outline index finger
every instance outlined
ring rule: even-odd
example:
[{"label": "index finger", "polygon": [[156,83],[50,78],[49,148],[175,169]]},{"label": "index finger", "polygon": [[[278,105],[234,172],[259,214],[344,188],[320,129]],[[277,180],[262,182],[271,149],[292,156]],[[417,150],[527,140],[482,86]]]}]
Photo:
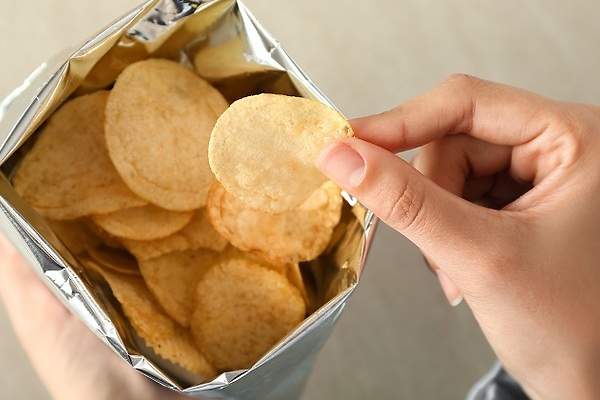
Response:
[{"label": "index finger", "polygon": [[514,146],[528,142],[543,132],[546,127],[544,121],[538,117],[543,111],[552,107],[554,102],[543,97],[524,90],[459,74],[451,77],[428,92],[384,113],[356,119],[351,121],[356,136],[393,152],[397,152],[417,147],[447,135],[463,133],[494,144]]}]

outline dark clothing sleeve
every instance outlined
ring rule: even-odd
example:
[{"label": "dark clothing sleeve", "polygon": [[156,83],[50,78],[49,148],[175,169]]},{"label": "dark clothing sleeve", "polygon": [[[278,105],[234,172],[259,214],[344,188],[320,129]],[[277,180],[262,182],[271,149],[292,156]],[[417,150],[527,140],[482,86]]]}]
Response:
[{"label": "dark clothing sleeve", "polygon": [[529,400],[529,397],[525,393],[520,386],[502,367],[498,362],[481,380],[474,385],[467,397],[467,400]]}]

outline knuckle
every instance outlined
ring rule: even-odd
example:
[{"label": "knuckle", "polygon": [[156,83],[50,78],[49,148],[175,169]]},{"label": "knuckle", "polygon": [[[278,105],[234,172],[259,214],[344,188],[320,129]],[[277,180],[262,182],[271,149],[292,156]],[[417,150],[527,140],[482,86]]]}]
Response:
[{"label": "knuckle", "polygon": [[584,117],[582,112],[583,108],[563,103],[551,103],[550,106],[541,108],[532,118],[545,123],[548,128],[566,133],[575,132],[580,130],[583,124]]},{"label": "knuckle", "polygon": [[[571,166],[582,158],[583,154],[595,146],[588,146],[593,140],[592,134],[594,123],[592,117],[592,112],[586,107],[565,103],[551,101],[542,105],[533,113],[524,127],[520,141],[534,148],[538,154],[537,166],[545,171],[554,170],[558,168],[566,168]],[[545,176],[544,172],[541,176]]]},{"label": "knuckle", "polygon": [[572,165],[581,158],[583,152],[586,147],[583,142],[583,135],[580,134],[580,131],[570,131],[560,136],[555,145],[563,151],[560,152],[561,156],[558,162],[564,167],[567,167]]},{"label": "knuckle", "polygon": [[401,104],[389,110],[385,111],[380,114],[383,118],[382,120],[386,123],[393,123],[395,140],[397,141],[399,146],[404,146],[407,142],[407,137],[409,136],[408,129],[405,118],[402,117],[405,115],[405,105]]},{"label": "knuckle", "polygon": [[543,116],[548,123],[549,127],[562,131],[564,134],[577,129],[578,122],[572,113],[568,110],[561,107],[552,107],[547,109]]},{"label": "knuckle", "polygon": [[468,90],[472,88],[481,84],[482,80],[474,76],[462,73],[454,73],[445,78],[444,84],[455,88],[459,90]]},{"label": "knuckle", "polygon": [[564,167],[570,165],[580,158],[582,152],[585,147],[584,143],[586,131],[582,119],[578,114],[577,110],[573,110],[566,107],[549,108],[543,115],[547,128],[547,133],[550,140],[546,141],[547,148],[546,150],[548,154],[555,154],[561,156],[555,161]]},{"label": "knuckle", "polygon": [[405,230],[413,227],[417,225],[424,206],[424,196],[423,191],[419,189],[419,186],[408,181],[388,197],[388,201],[384,205],[382,215],[383,220],[398,230]]},{"label": "knuckle", "polygon": [[463,132],[469,132],[472,128],[473,120],[475,113],[477,102],[477,98],[482,90],[486,89],[490,83],[473,76],[465,74],[452,74],[440,85],[439,89],[445,96],[454,98],[453,104],[454,104],[451,114],[455,115],[456,120],[450,131],[454,133]]}]

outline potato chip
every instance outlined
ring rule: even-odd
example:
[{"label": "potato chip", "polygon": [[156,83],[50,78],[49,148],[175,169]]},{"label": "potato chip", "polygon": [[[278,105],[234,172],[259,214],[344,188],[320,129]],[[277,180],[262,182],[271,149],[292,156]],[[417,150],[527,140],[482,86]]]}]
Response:
[{"label": "potato chip", "polygon": [[250,208],[225,190],[221,185],[215,183],[209,192],[207,208],[211,221],[216,230],[232,244],[241,250],[256,254],[276,264],[291,264],[316,258],[326,247],[331,237],[334,228],[340,220],[342,201],[339,188],[329,180],[298,208],[290,211],[274,214]]},{"label": "potato chip", "polygon": [[139,196],[160,207],[176,211],[186,211],[198,208],[205,204],[208,189],[214,178],[208,166],[207,151],[209,136],[217,118],[228,105],[219,92],[187,68],[175,62],[161,59],[149,59],[129,65],[119,76],[109,97],[106,108],[106,140],[110,156],[120,174],[128,186]]},{"label": "potato chip", "polygon": [[172,252],[150,260],[140,261],[140,270],[147,285],[169,316],[185,327],[189,326],[191,317],[194,311],[195,305],[194,297],[197,284],[206,271],[219,261],[219,254],[209,250],[199,249],[180,252]]},{"label": "potato chip", "polygon": [[67,102],[51,116],[31,149],[24,157],[16,172],[13,182],[16,190],[26,202],[44,216],[57,220],[72,219],[91,214],[108,213],[124,208],[143,205],[147,203],[129,190],[113,166],[107,152],[104,137],[104,109],[108,95],[108,91],[100,91],[95,93],[79,97]]},{"label": "potato chip", "polygon": [[104,246],[89,248],[87,252],[91,259],[95,261],[97,264],[105,269],[122,274],[133,275],[140,275],[140,271],[136,259],[125,251]]},{"label": "potato chip", "polygon": [[247,258],[235,257],[223,261],[206,272],[197,287],[197,307],[191,322],[192,333],[198,346],[203,349],[207,357],[218,370],[235,370],[249,367],[299,323],[305,316],[305,303],[297,289],[281,274],[263,267]]},{"label": "potato chip", "polygon": [[88,266],[92,267],[103,276],[109,285],[115,298],[119,301],[125,314],[132,326],[148,347],[152,348],[156,354],[206,379],[210,379],[216,376],[216,372],[200,351],[195,347],[188,331],[182,328],[167,316],[156,302],[141,278],[113,273],[101,268],[94,267],[93,262],[87,262]]},{"label": "potato chip", "polygon": [[171,235],[164,238],[150,241],[141,241],[126,239],[121,240],[124,246],[140,261],[157,257],[171,252],[202,248],[217,251],[222,251],[226,246],[228,242],[214,228],[210,222],[205,209],[204,208],[195,212],[190,222],[181,230]]},{"label": "potato chip", "polygon": [[256,253],[246,252],[239,249],[233,246],[228,246],[224,251],[220,253],[220,259],[222,260],[234,258],[244,258],[263,267],[274,271],[286,277],[290,283],[296,287],[305,300],[308,306],[309,297],[307,289],[301,272],[300,265],[297,263],[290,264],[274,263],[272,261],[266,260],[263,256]]},{"label": "potato chip", "polygon": [[250,256],[250,258],[256,261],[264,267],[273,270],[286,277],[291,284],[296,287],[305,301],[305,302],[308,307],[310,299],[308,291],[301,273],[300,265],[298,263],[292,264],[277,264],[267,263],[264,259],[258,258],[251,258],[254,256],[250,253],[244,253],[246,257]]},{"label": "potato chip", "polygon": [[192,211],[180,212],[170,211],[151,205],[136,207],[119,210],[112,213],[96,215],[91,219],[104,230],[110,234],[117,237],[138,240],[151,240],[163,238],[177,232],[190,222],[193,215]]},{"label": "potato chip", "polygon": [[262,94],[241,99],[233,103],[219,118],[213,130],[209,145],[209,160],[210,166],[217,179],[227,191],[251,207],[274,213],[290,210],[300,205],[324,182],[325,178],[314,164],[322,149],[336,140],[353,135],[350,125],[338,112],[317,101],[303,98],[269,94]]},{"label": "potato chip", "polygon": [[101,241],[87,225],[84,221],[77,219],[79,220],[67,220],[63,221],[57,220],[47,220],[47,222],[58,238],[73,255],[78,255],[89,249],[100,245]]}]

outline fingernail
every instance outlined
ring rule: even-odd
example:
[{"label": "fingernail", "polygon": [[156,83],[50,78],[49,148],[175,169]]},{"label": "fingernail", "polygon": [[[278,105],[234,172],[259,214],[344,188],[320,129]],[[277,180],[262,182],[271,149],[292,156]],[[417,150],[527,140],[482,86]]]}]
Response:
[{"label": "fingernail", "polygon": [[337,143],[325,148],[317,161],[317,166],[327,175],[333,180],[345,187],[356,187],[360,184],[364,177],[365,165],[363,158],[351,147],[343,143]]},{"label": "fingernail", "polygon": [[440,284],[449,304],[453,307],[455,307],[462,303],[463,297],[456,287],[453,283],[443,271],[437,269],[436,274],[440,283]]},{"label": "fingernail", "polygon": [[459,296],[451,300],[449,298],[449,302],[452,307],[456,307],[462,303],[463,301],[463,297],[461,296]]}]

